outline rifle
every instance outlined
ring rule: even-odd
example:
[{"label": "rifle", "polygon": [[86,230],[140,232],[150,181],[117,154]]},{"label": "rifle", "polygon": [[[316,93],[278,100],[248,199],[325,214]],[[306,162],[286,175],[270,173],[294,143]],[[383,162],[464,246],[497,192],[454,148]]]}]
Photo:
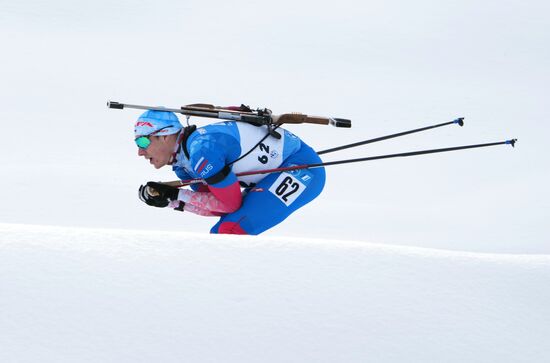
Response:
[{"label": "rifle", "polygon": [[273,115],[272,111],[266,108],[253,110],[250,107],[243,105],[237,108],[229,108],[200,103],[183,106],[179,109],[162,107],[147,106],[126,104],[112,101],[107,101],[107,107],[114,109],[122,109],[126,108],[161,111],[166,111],[183,114],[188,117],[194,116],[234,121],[245,122],[257,125],[266,125],[271,129],[283,124],[297,124],[306,123],[326,125],[331,125],[335,127],[347,128],[351,128],[351,120],[342,118],[315,116],[311,116],[300,113],[286,113],[279,115]]}]

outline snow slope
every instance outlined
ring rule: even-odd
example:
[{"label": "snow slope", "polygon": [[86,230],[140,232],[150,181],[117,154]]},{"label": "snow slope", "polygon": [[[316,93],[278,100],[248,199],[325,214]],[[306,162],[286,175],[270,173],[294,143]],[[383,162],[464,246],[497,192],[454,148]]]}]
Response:
[{"label": "snow slope", "polygon": [[344,241],[222,236],[173,232],[109,230],[6,224],[0,224],[0,361],[7,362],[550,362],[550,255],[531,255],[482,254]]}]

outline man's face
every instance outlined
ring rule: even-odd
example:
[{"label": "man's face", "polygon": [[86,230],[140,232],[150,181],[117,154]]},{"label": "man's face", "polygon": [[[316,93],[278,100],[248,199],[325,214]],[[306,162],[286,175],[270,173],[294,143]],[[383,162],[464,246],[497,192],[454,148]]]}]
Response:
[{"label": "man's face", "polygon": [[174,145],[170,141],[171,138],[167,136],[149,136],[151,143],[146,149],[138,148],[138,155],[145,158],[157,169],[161,168],[169,163],[173,150]]}]

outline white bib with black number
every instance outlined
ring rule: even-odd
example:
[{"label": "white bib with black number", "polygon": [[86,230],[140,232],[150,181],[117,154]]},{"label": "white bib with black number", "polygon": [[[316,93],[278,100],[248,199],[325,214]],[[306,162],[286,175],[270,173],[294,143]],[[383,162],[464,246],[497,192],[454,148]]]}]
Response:
[{"label": "white bib with black number", "polygon": [[[237,122],[236,124],[239,130],[241,147],[241,156],[253,149],[247,156],[232,165],[232,172],[237,173],[258,170],[265,170],[279,167],[283,161],[284,138],[285,138],[284,130],[277,130],[281,136],[279,140],[270,135],[257,146],[258,142],[264,138],[268,132],[267,126],[256,126],[245,123]],[[263,174],[258,175],[242,176],[237,179],[249,185],[255,184],[267,175]]]},{"label": "white bib with black number", "polygon": [[302,193],[306,187],[301,181],[289,173],[283,172],[272,185],[268,190],[275,195],[282,202],[287,206],[293,203]]}]

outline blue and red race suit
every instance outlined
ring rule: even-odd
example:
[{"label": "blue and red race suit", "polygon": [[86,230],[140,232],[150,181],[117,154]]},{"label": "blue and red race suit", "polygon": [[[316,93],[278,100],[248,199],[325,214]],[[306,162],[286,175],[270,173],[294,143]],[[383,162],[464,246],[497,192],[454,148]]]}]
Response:
[{"label": "blue and red race suit", "polygon": [[236,176],[237,173],[322,162],[314,150],[289,131],[281,128],[275,129],[282,137],[267,136],[269,132],[266,126],[257,126],[242,122],[221,122],[198,128],[189,135],[177,152],[172,169],[181,180],[200,178],[205,180],[205,184],[193,185],[191,189],[180,189],[178,199],[185,202],[185,210],[200,215],[222,217],[211,229],[211,233],[249,234],[255,235],[263,232],[281,222],[296,210],[308,203],[320,194],[325,184],[325,169],[319,168],[244,176]]}]

